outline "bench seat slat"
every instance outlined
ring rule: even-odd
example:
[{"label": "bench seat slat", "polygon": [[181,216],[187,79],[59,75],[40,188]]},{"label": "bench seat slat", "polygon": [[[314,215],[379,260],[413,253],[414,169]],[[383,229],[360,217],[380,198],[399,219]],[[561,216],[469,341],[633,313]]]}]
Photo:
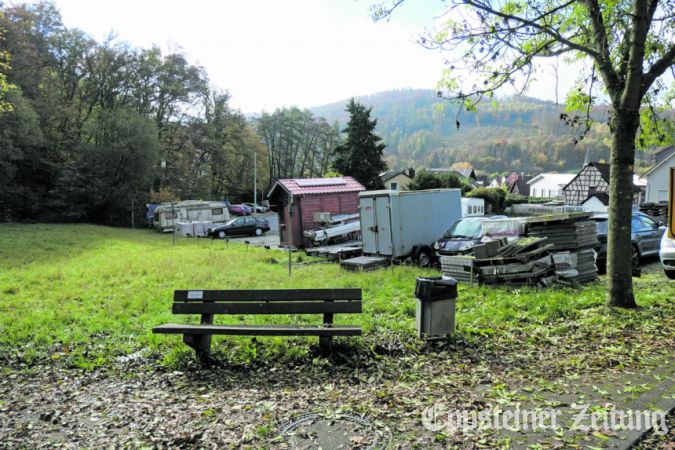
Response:
[{"label": "bench seat slat", "polygon": [[328,328],[321,325],[267,325],[263,326],[243,325],[197,325],[175,324],[165,324],[153,328],[153,333],[164,334],[211,335],[230,335],[253,336],[360,336],[362,333],[360,326],[332,325]]},{"label": "bench seat slat", "polygon": [[340,288],[338,289],[287,289],[265,290],[178,290],[174,291],[174,301],[187,302],[216,301],[281,301],[286,302],[320,300],[362,300],[362,292],[360,288]]},{"label": "bench seat slat", "polygon": [[173,304],[172,311],[175,314],[314,314],[337,313],[362,313],[362,303],[359,301],[337,301],[335,302],[313,302],[267,303],[263,302],[219,303],[212,302],[198,303],[177,302]]}]

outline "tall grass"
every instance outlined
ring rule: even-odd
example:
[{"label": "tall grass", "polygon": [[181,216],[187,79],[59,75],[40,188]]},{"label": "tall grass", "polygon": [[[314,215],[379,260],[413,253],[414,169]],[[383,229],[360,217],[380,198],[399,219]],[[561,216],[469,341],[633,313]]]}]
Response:
[{"label": "tall grass", "polygon": [[[143,230],[118,229],[87,225],[0,225],[0,359],[19,353],[22,360],[47,357],[64,358],[84,367],[105,363],[117,356],[145,349],[169,359],[189,352],[178,337],[151,334],[152,326],[169,322],[194,322],[196,317],[171,315],[173,289],[222,289],[360,287],[364,292],[364,314],[336,315],[336,322],[361,325],[369,342],[395,335],[411,340],[414,333],[415,300],[413,294],[416,276],[438,274],[433,271],[409,267],[396,267],[369,272],[346,272],[336,264],[324,264],[295,253],[292,275],[288,276],[285,253],[206,239],[177,239],[173,246],[172,237]],[[458,305],[458,332],[466,336],[499,333],[518,328],[579,320],[604,324],[613,317],[603,309],[605,285],[600,281],[580,289],[510,290],[460,285]],[[673,293],[662,275],[654,272],[638,282],[637,297],[640,304],[647,307],[666,304]],[[218,316],[217,323],[317,323],[318,316]],[[306,352],[307,339],[270,338],[264,341],[281,353]],[[218,341],[225,350],[246,347],[251,339],[224,338]],[[363,345],[364,340],[353,339],[353,345]],[[624,321],[635,320],[628,311]]]}]

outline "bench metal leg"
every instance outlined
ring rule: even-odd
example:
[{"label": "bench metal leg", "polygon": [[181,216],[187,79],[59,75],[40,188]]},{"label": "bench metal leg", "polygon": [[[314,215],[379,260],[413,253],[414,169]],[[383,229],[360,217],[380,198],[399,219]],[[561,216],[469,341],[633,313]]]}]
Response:
[{"label": "bench metal leg", "polygon": [[332,348],[332,343],[331,336],[320,336],[319,339],[320,351],[323,356],[327,356],[331,354]]},{"label": "bench metal leg", "polygon": [[[332,345],[331,336],[320,336],[320,351],[323,356],[327,356],[331,353]],[[329,326],[333,324],[333,313],[325,313],[323,317],[324,324]]]},{"label": "bench metal leg", "polygon": [[186,334],[183,338],[184,343],[196,350],[197,355],[200,359],[204,356],[210,354],[211,341],[212,335],[190,335]]},{"label": "bench metal leg", "polygon": [[[211,335],[193,335],[185,334],[183,340],[183,342],[195,350],[198,358],[203,362],[209,359],[212,337]],[[200,323],[208,325],[213,324],[214,314],[202,314],[201,317]]]}]

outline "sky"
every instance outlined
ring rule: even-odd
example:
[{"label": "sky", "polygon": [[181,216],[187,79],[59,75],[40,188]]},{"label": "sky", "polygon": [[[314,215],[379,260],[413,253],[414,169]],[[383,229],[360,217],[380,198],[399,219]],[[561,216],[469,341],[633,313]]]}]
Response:
[{"label": "sky", "polygon": [[[201,65],[206,69],[213,87],[230,92],[232,105],[246,113],[269,111],[285,106],[312,107],[387,90],[412,88],[434,89],[441,75],[444,58],[440,53],[422,48],[415,40],[438,16],[443,3],[417,0],[405,1],[389,21],[373,22],[369,15],[369,7],[375,0],[154,0],[55,0],[66,26],[79,28],[100,41],[114,32],[118,39],[139,47],[159,46],[164,51],[181,50],[193,64]],[[547,64],[528,95],[549,100],[555,100],[554,78],[544,73],[551,72]],[[561,66],[561,101],[578,71]]]}]

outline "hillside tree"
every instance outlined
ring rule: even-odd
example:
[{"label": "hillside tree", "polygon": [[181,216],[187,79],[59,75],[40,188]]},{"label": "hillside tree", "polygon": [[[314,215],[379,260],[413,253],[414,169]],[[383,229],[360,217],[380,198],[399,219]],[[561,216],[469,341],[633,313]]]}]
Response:
[{"label": "hillside tree", "polygon": [[[656,134],[665,141],[666,137],[659,129],[658,103],[667,99],[668,86],[663,75],[675,65],[675,2],[668,0],[450,0],[444,24],[438,30],[420,38],[420,43],[426,47],[447,52],[452,55],[439,86],[439,96],[459,102],[460,108],[474,110],[483,97],[490,97],[503,86],[514,86],[523,91],[529,86],[540,58],[565,56],[588,64],[587,89],[570,93],[567,102],[572,109],[588,111],[597,100],[598,87],[609,100],[609,124],[611,133],[608,252],[608,306],[636,307],[631,275],[631,214],[636,143],[645,142],[645,132],[656,127]],[[387,18],[404,0],[395,0],[391,3],[373,6],[374,19]],[[567,115],[568,122],[590,126],[590,115]]]},{"label": "hillside tree", "polygon": [[370,119],[371,109],[357,102],[352,98],[349,102],[346,109],[350,117],[347,125],[343,132],[347,134],[346,141],[335,149],[336,158],[334,164],[335,170],[345,175],[351,176],[361,183],[368,189],[380,189],[384,186],[379,175],[386,170],[387,166],[383,159],[385,145],[379,141],[382,139],[373,132],[377,124],[377,119]]}]

